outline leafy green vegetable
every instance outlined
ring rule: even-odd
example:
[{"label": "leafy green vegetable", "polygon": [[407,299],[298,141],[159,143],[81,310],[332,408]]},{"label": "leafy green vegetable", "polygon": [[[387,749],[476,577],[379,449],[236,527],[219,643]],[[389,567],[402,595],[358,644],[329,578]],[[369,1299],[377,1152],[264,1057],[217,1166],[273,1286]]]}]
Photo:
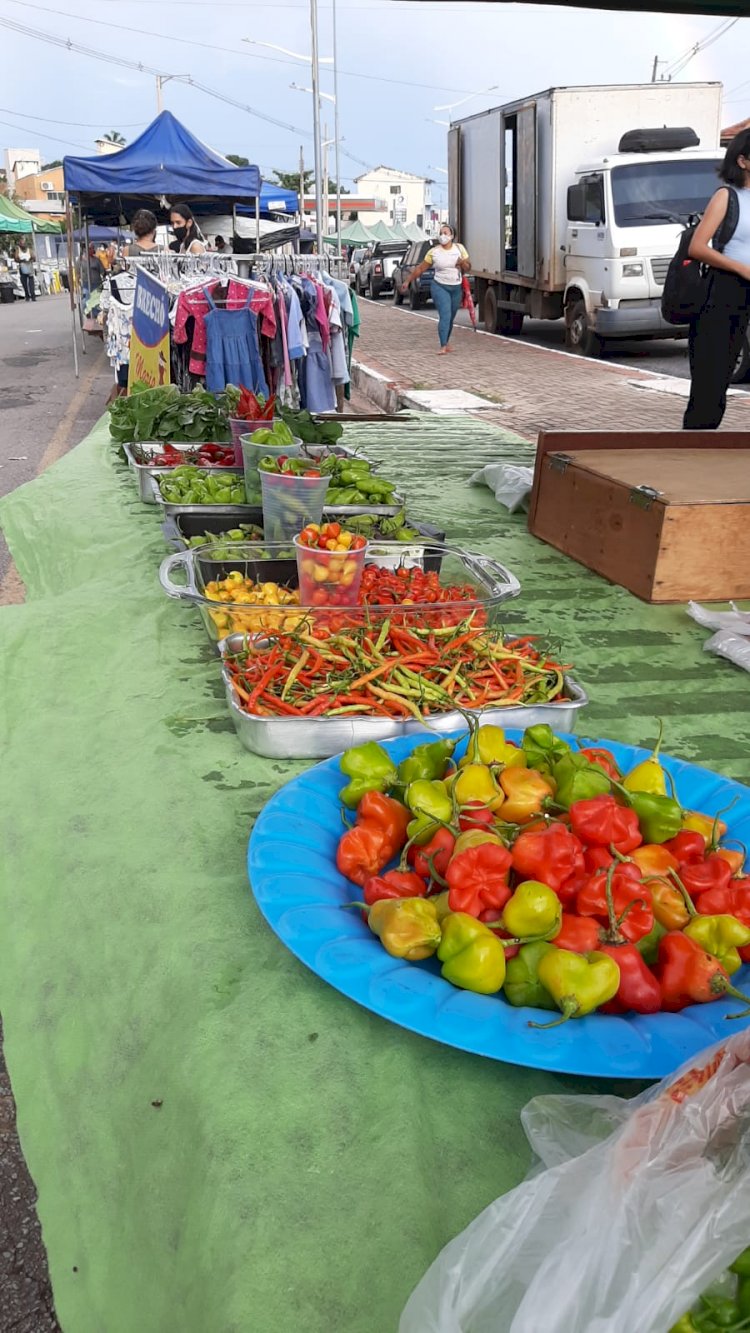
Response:
[{"label": "leafy green vegetable", "polygon": [[110,406],[110,434],[119,444],[147,440],[187,442],[226,441],[231,438],[225,395],[215,395],[197,386],[190,394],[181,394],[177,386],[169,385],[152,388],[137,387],[133,393],[116,399]]},{"label": "leafy green vegetable", "polygon": [[291,431],[292,435],[300,439],[306,444],[324,444],[331,445],[337,443],[343,433],[343,428],[339,422],[331,420],[315,420],[307,410],[296,412],[289,408],[282,406],[278,406],[277,411]]}]

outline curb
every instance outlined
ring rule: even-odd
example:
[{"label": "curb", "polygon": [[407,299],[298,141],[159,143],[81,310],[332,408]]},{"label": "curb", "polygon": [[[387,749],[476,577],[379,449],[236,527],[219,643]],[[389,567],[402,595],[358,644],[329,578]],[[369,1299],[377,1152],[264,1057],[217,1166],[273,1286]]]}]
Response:
[{"label": "curb", "polygon": [[402,393],[395,381],[390,380],[384,375],[363,363],[353,358],[350,371],[352,384],[386,414],[393,415],[397,413],[402,405]]}]

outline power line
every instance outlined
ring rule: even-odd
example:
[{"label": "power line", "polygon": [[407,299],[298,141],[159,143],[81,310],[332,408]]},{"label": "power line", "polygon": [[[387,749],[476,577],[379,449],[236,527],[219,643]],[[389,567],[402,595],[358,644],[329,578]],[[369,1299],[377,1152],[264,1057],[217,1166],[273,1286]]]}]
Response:
[{"label": "power line", "polygon": [[739,17],[728,20],[724,20],[703,39],[690,48],[674,62],[666,68],[661,78],[670,79],[681,72],[694,57],[698,53],[716,42],[739,21]]},{"label": "power line", "polygon": [[[62,139],[57,136],[51,135],[38,130],[34,130],[36,137],[56,142],[67,146],[71,145],[86,149],[91,145],[67,139]],[[0,124],[19,131],[24,134],[29,132],[29,126],[20,126],[11,122],[0,120]]]},{"label": "power line", "polygon": [[[29,0],[10,0],[10,2],[24,8],[97,25],[138,36],[173,42],[198,48],[273,63],[278,63],[300,69],[299,62],[279,56],[262,55],[234,47],[228,47],[170,34],[165,34],[81,15],[33,3]],[[445,88],[441,85],[420,84],[410,80],[402,80],[339,68],[338,73],[343,76],[432,91],[467,92],[463,89]]]},{"label": "power line", "polygon": [[[85,128],[100,128],[102,120],[95,122],[72,122],[62,121],[57,117],[40,116],[22,112],[14,108],[0,108],[0,112],[16,115],[23,119],[39,120],[60,125]],[[121,124],[122,129],[143,128],[150,122],[140,122]]]}]

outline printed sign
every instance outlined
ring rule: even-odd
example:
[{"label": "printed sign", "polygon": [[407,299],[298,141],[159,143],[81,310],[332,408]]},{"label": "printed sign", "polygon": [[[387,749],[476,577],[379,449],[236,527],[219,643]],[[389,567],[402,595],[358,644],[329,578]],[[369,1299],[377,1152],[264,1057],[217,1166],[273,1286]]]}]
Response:
[{"label": "printed sign", "polygon": [[170,383],[169,327],[169,302],[167,288],[148,273],[139,268],[137,272],[132,323],[128,385],[129,392],[137,382],[155,387]]}]

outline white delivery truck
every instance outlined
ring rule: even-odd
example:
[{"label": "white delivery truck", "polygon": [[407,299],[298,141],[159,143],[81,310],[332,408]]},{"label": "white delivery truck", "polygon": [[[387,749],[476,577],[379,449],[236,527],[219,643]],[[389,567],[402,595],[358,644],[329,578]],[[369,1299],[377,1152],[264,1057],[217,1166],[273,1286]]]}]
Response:
[{"label": "white delivery truck", "polygon": [[[450,127],[448,156],[451,215],[471,258],[476,300],[489,332],[520,334],[524,318],[565,320],[566,347],[586,355],[598,355],[607,339],[686,336],[687,331],[665,324],[659,302],[667,269],[687,217],[702,212],[718,184],[722,88],[720,83],[655,83],[634,85],[555,88],[458,121]],[[750,352],[745,348],[735,375],[750,369]]]}]

